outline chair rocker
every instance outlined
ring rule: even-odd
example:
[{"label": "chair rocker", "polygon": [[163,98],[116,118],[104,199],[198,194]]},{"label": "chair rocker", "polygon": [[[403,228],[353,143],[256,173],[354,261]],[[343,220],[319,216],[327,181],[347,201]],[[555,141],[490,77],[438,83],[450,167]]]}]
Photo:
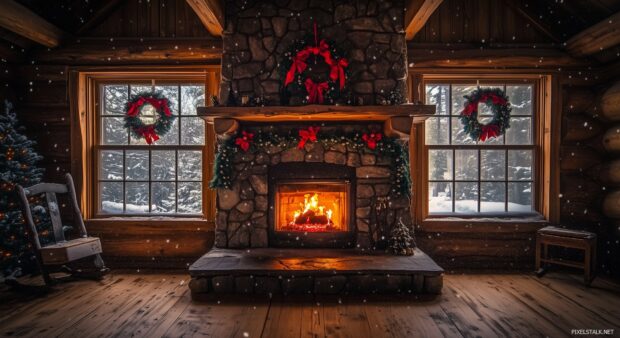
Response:
[{"label": "chair rocker", "polygon": [[[19,196],[21,201],[24,220],[27,224],[26,229],[33,248],[35,249],[37,262],[46,285],[51,286],[59,280],[51,277],[50,272],[51,268],[57,268],[70,274],[69,279],[77,278],[100,279],[109,271],[101,257],[102,249],[100,238],[88,236],[77,200],[73,180],[70,174],[65,174],[66,184],[46,183],[40,183],[30,187],[17,186]],[[33,218],[28,197],[45,194],[50,216],[55,243],[42,247]],[[80,238],[65,240],[56,194],[62,194],[67,192],[74,214],[75,224],[79,227]],[[88,273],[78,269],[71,269],[66,264],[91,256],[95,267],[93,272]]]}]

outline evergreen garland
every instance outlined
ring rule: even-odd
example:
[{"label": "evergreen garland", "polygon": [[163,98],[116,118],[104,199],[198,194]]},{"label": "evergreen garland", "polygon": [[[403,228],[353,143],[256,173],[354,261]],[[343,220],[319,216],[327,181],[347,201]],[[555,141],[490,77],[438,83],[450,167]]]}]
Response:
[{"label": "evergreen garland", "polygon": [[[391,180],[392,193],[398,196],[404,195],[410,198],[411,192],[411,182],[408,153],[408,148],[405,143],[396,138],[384,137],[376,143],[375,149],[370,149],[362,138],[364,133],[360,132],[345,133],[341,131],[332,132],[322,134],[320,130],[316,141],[326,149],[336,145],[343,145],[360,153],[368,153],[391,158],[392,162],[391,166],[394,170]],[[218,143],[217,152],[214,163],[214,174],[210,184],[210,188],[220,188],[231,189],[234,177],[233,161],[238,152],[245,153],[235,142],[235,136]],[[300,139],[297,130],[290,130],[284,134],[280,134],[259,129],[257,130],[244,130],[251,131],[254,135],[249,147],[247,153],[255,154],[260,151],[264,151],[271,155],[270,148],[275,147],[284,150],[297,147]]]}]

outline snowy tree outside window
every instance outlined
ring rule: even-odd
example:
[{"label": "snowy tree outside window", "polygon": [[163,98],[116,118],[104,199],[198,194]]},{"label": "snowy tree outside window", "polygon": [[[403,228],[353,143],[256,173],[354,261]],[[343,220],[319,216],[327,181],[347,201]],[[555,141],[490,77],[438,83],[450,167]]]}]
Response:
[{"label": "snowy tree outside window", "polygon": [[180,83],[156,85],[154,89],[162,92],[171,102],[172,112],[176,117],[172,129],[152,145],[147,145],[144,139],[134,138],[123,125],[124,108],[129,96],[144,91],[153,90],[151,84],[127,84],[102,84],[99,88],[99,117],[100,135],[97,149],[98,173],[99,212],[103,214],[141,215],[162,214],[202,214],[202,195],[203,149],[205,142],[205,125],[203,120],[196,116],[196,107],[205,105],[205,84]]},{"label": "snowy tree outside window", "polygon": [[[500,83],[480,84],[480,87],[500,88],[506,91],[513,108],[510,121],[511,126],[502,137],[481,141],[474,141],[465,133],[458,117],[463,108],[464,97],[477,88],[478,84],[446,83],[427,83],[425,87],[426,104],[436,104],[437,110],[436,116],[425,121],[425,142],[428,152],[428,214],[477,214],[530,213],[534,211],[533,202],[535,146],[534,141],[535,106],[533,105],[534,85],[530,83],[512,84]],[[484,105],[479,105],[479,119],[483,123],[490,121],[492,117],[490,110]]]}]

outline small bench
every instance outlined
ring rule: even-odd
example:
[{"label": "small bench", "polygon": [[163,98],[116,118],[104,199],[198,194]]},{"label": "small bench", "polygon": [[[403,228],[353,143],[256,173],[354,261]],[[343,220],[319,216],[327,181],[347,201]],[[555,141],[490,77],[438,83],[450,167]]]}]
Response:
[{"label": "small bench", "polygon": [[[584,281],[586,285],[590,285],[595,276],[596,260],[596,234],[587,231],[568,229],[551,226],[547,226],[537,231],[536,248],[536,267],[538,276],[542,277],[548,268],[543,264],[555,264],[577,268],[584,270]],[[555,246],[576,249],[584,251],[584,261],[582,262],[551,257],[548,251],[548,246]]]}]

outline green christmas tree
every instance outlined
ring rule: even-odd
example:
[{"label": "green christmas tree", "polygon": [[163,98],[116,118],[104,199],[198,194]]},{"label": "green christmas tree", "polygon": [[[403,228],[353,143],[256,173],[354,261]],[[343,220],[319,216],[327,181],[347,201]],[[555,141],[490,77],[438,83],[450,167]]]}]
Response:
[{"label": "green christmas tree", "polygon": [[402,219],[398,219],[400,220],[394,226],[391,232],[391,237],[389,243],[390,250],[395,254],[400,255],[413,255],[414,251],[413,252],[414,243],[414,239],[411,233],[412,232],[402,221]]},{"label": "green christmas tree", "polygon": [[[35,266],[34,254],[27,234],[21,211],[21,206],[16,189],[17,184],[28,187],[41,181],[43,170],[35,165],[43,158],[33,150],[35,142],[22,135],[23,127],[18,127],[16,116],[9,101],[5,101],[3,110],[0,114],[0,267],[5,275],[12,274],[16,271],[32,271]],[[44,235],[49,227],[49,219],[45,209],[40,205],[42,200],[40,197],[34,197],[30,200],[33,205],[33,218]],[[43,243],[49,242],[47,235],[41,238]]]}]

